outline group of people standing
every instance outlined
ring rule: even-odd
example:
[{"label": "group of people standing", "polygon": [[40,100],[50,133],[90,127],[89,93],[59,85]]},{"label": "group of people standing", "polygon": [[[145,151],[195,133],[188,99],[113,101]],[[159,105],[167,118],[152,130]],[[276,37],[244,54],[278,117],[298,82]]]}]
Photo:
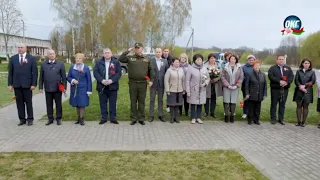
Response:
[{"label": "group of people standing", "polygon": [[[187,117],[191,110],[191,124],[197,123],[202,124],[202,107],[205,107],[205,116],[211,116],[216,118],[215,110],[217,97],[222,96],[224,107],[224,119],[226,123],[233,123],[235,119],[235,109],[238,102],[239,91],[241,90],[244,99],[243,110],[243,118],[247,118],[249,124],[260,124],[261,103],[267,96],[267,79],[265,73],[260,71],[261,63],[252,55],[248,55],[246,65],[240,65],[238,56],[229,52],[225,53],[225,61],[219,65],[214,54],[209,54],[206,63],[202,54],[195,54],[192,58],[192,63],[189,63],[188,56],[184,53],[177,57],[170,56],[168,48],[156,48],[155,58],[150,59],[142,54],[144,46],[140,43],[136,43],[135,46],[122,53],[119,59],[115,58],[109,48],[103,50],[104,57],[97,61],[93,69],[93,75],[96,80],[100,106],[101,118],[99,124],[103,124],[109,121],[114,124],[119,124],[116,116],[119,81],[121,77],[121,67],[120,62],[127,63],[128,69],[130,104],[130,113],[131,125],[138,123],[145,126],[145,103],[147,88],[150,89],[150,122],[155,121],[155,104],[156,96],[158,102],[157,119],[166,123],[163,111],[163,96],[167,95],[167,109],[170,113],[170,123],[179,123],[179,117],[184,112]],[[89,106],[89,100],[92,93],[92,79],[90,69],[83,62],[85,58],[84,54],[79,53],[75,55],[75,64],[71,66],[67,75],[64,64],[56,60],[56,56],[54,50],[49,50],[47,60],[41,64],[40,70],[39,85],[40,92],[45,91],[48,121],[45,125],[51,125],[56,119],[57,125],[61,125],[62,115],[62,94],[67,91],[67,81],[71,84],[69,104],[76,108],[77,115],[76,124],[85,125],[84,121],[85,107]],[[308,59],[303,59],[295,77],[291,68],[285,64],[284,56],[277,56],[276,65],[269,68],[268,77],[270,81],[271,103],[270,111],[271,123],[275,124],[277,119],[280,124],[284,125],[284,118],[285,106],[290,86],[294,80],[296,86],[293,99],[297,104],[297,126],[304,127],[308,116],[308,105],[313,102],[313,85],[317,82],[320,87],[320,71],[317,79],[312,67],[312,62]],[[18,54],[10,58],[8,78],[8,88],[15,93],[18,112],[20,121],[19,126],[27,123],[30,127],[33,123],[32,92],[36,87],[38,79],[38,70],[36,61],[34,57],[26,53],[26,46],[22,43],[18,48]],[[317,111],[320,112],[320,88],[318,90],[319,94]],[[53,100],[56,105],[56,118],[53,114]],[[276,115],[278,103],[279,104],[278,119]],[[133,55],[128,54],[134,50]],[[27,108],[27,116],[24,112]]]}]

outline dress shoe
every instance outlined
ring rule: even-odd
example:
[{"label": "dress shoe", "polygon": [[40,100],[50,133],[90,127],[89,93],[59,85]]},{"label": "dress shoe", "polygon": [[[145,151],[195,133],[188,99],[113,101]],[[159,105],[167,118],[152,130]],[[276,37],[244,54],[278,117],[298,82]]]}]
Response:
[{"label": "dress shoe", "polygon": [[280,120],[278,121],[281,125],[285,125],[286,124],[282,121]]},{"label": "dress shoe", "polygon": [[108,121],[104,120],[100,120],[99,125],[102,125],[106,123]]},{"label": "dress shoe", "polygon": [[34,125],[33,124],[33,121],[28,121],[27,125],[30,126]]},{"label": "dress shoe", "polygon": [[208,113],[205,113],[204,117],[208,117]]},{"label": "dress shoe", "polygon": [[178,118],[176,118],[173,120],[177,123],[181,123],[180,122]]},{"label": "dress shoe", "polygon": [[276,121],[272,120],[271,119],[271,124],[275,125],[276,123]]},{"label": "dress shoe", "polygon": [[61,119],[57,119],[56,122],[57,120],[57,124],[59,127],[62,123]]},{"label": "dress shoe", "polygon": [[217,118],[215,114],[211,114],[211,117],[216,118]]},{"label": "dress shoe", "polygon": [[174,117],[171,117],[170,119],[170,123],[173,124],[174,122]]},{"label": "dress shoe", "polygon": [[53,120],[49,120],[45,125],[47,126],[53,124]]},{"label": "dress shoe", "polygon": [[249,120],[248,125],[252,125],[252,122],[250,121]]},{"label": "dress shoe", "polygon": [[26,124],[26,121],[20,121],[20,124],[19,122],[18,126],[22,126],[22,125]]},{"label": "dress shoe", "polygon": [[254,122],[256,125],[260,125],[260,123],[261,122],[258,121]]},{"label": "dress shoe", "polygon": [[151,116],[149,120],[149,122],[153,122],[154,120],[154,116]]},{"label": "dress shoe", "polygon": [[138,122],[135,121],[132,121],[131,120],[130,125],[134,125]]},{"label": "dress shoe", "polygon": [[294,126],[301,126],[301,122],[299,122]]},{"label": "dress shoe", "polygon": [[145,122],[144,121],[140,121],[139,122],[141,125],[145,125]]},{"label": "dress shoe", "polygon": [[111,121],[112,124],[119,124],[119,122],[115,120],[116,121]]},{"label": "dress shoe", "polygon": [[303,123],[299,126],[304,127],[305,127],[305,123]]},{"label": "dress shoe", "polygon": [[166,121],[162,116],[159,116],[159,120],[163,122],[167,122]]}]

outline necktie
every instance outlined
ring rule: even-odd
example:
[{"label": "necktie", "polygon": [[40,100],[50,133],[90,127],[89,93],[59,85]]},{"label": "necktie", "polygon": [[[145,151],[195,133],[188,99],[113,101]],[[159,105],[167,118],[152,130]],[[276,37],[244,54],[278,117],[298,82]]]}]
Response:
[{"label": "necktie", "polygon": [[20,58],[20,65],[22,65],[23,61],[23,55],[21,53]]},{"label": "necktie", "polygon": [[283,66],[279,66],[280,68],[281,75],[283,76]]}]

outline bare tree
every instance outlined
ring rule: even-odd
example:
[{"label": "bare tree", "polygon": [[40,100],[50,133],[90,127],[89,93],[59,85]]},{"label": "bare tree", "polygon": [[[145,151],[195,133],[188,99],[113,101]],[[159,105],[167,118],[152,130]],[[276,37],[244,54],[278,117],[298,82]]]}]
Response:
[{"label": "bare tree", "polygon": [[8,44],[12,35],[18,35],[23,28],[21,22],[22,18],[22,14],[20,10],[17,7],[17,1],[15,0],[0,0],[0,28],[3,34],[5,45],[5,49],[8,59]]}]

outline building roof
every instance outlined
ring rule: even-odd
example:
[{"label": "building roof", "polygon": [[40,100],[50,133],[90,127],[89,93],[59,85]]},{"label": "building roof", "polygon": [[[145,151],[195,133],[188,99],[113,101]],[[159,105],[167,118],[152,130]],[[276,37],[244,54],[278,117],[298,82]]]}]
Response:
[{"label": "building roof", "polygon": [[[47,41],[51,42],[51,40],[45,39],[41,39],[29,37],[25,37],[26,39],[39,40],[43,41]],[[15,35],[9,35],[12,36],[22,38],[23,38],[23,36]],[[0,33],[0,35],[5,35],[5,33]]]}]

